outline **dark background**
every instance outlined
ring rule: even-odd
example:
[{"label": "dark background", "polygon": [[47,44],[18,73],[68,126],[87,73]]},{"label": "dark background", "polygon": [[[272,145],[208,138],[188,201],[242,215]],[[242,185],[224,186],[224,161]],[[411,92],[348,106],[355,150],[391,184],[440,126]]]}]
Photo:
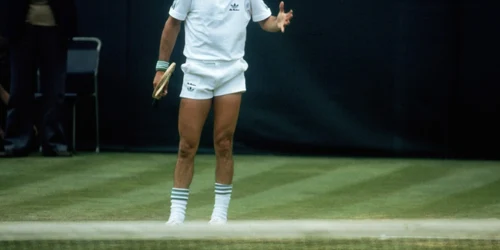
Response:
[{"label": "dark background", "polygon": [[[497,158],[500,135],[498,118],[500,105],[498,67],[500,40],[498,35],[500,2],[491,0],[327,0],[317,1],[287,0],[285,6],[294,10],[295,18],[285,34],[272,34],[263,32],[256,23],[250,23],[245,58],[250,66],[247,72],[247,92],[244,97],[235,143],[235,152],[242,153],[355,155]],[[100,75],[101,146],[103,150],[173,152],[178,149],[177,118],[182,74],[179,68],[169,87],[169,94],[155,111],[151,106],[151,92],[161,33],[172,0],[78,0],[80,36],[95,36],[103,41]],[[92,149],[94,131],[91,100],[79,104],[77,140],[79,150]],[[207,121],[201,144],[202,152],[212,150],[212,118]],[[185,59],[182,54],[184,39],[182,31],[171,59],[181,65]],[[265,0],[276,15],[279,0]]]}]

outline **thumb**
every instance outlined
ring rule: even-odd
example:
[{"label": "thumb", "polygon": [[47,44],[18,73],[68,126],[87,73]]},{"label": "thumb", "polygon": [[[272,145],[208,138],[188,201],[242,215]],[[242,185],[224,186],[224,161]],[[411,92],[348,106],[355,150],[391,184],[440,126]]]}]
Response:
[{"label": "thumb", "polygon": [[279,6],[280,12],[284,12],[284,3],[285,2],[281,1]]}]

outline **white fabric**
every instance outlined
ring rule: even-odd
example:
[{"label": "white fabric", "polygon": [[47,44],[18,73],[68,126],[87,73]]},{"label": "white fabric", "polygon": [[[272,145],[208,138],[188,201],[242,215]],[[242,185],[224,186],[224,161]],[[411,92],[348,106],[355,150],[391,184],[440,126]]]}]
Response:
[{"label": "white fabric", "polygon": [[247,26],[250,21],[259,22],[266,19],[271,16],[271,11],[263,0],[175,0],[170,9],[169,14],[174,18],[185,22],[185,41],[184,54],[188,59],[203,60],[226,61],[233,61],[243,58],[245,54],[245,49]]},{"label": "white fabric", "polygon": [[181,66],[184,76],[183,84],[180,96],[182,98],[195,99],[199,100],[210,99],[217,96],[221,96],[236,93],[241,93],[246,92],[246,81],[244,73],[248,68],[248,65],[244,59],[242,59],[231,61],[202,61],[190,59],[188,58],[185,64]]}]

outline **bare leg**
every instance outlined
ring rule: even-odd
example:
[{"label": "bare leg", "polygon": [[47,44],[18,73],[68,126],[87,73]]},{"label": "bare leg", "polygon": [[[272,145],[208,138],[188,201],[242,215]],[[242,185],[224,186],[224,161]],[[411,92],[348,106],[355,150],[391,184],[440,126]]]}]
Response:
[{"label": "bare leg", "polygon": [[178,126],[180,138],[178,157],[174,175],[174,188],[189,188],[190,184],[191,184],[194,172],[194,160],[199,144],[201,133],[211,107],[211,100],[198,100],[182,99],[180,105],[179,118],[179,122]]},{"label": "bare leg", "polygon": [[232,184],[234,171],[233,148],[233,139],[238,119],[242,95],[239,93],[216,97],[214,101],[214,144],[216,155],[216,165],[215,203],[211,221],[213,223],[225,223],[227,220],[227,213],[232,192]]},{"label": "bare leg", "polygon": [[170,217],[167,224],[178,224],[183,222],[185,218],[185,214],[189,195],[189,188],[193,178],[194,172],[194,159],[198,148],[202,130],[210,109],[212,100],[202,100],[182,99],[180,104],[179,117],[179,122],[178,126],[180,138],[178,157],[174,173],[174,186],[171,195],[171,210]]},{"label": "bare leg", "polygon": [[241,99],[241,94],[232,94],[230,95],[216,97],[214,101],[214,146],[216,154],[216,182],[222,184],[232,184],[234,171],[233,150],[233,137],[235,132],[240,109]]}]

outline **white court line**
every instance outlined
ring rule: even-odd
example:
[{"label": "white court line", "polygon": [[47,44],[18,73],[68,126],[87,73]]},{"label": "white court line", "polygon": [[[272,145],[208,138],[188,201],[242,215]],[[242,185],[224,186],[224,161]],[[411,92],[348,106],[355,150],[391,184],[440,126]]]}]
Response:
[{"label": "white court line", "polygon": [[441,220],[291,220],[231,221],[227,224],[222,226],[209,225],[206,221],[187,222],[183,225],[173,227],[164,225],[164,221],[103,221],[81,222],[6,222],[0,223],[0,240],[137,240],[174,239],[212,239],[217,238],[278,239],[313,237],[336,239],[353,239],[372,238],[384,240],[389,239],[413,238],[430,239],[464,239],[491,240],[500,241],[500,220],[496,219],[472,220],[446,220]]}]

